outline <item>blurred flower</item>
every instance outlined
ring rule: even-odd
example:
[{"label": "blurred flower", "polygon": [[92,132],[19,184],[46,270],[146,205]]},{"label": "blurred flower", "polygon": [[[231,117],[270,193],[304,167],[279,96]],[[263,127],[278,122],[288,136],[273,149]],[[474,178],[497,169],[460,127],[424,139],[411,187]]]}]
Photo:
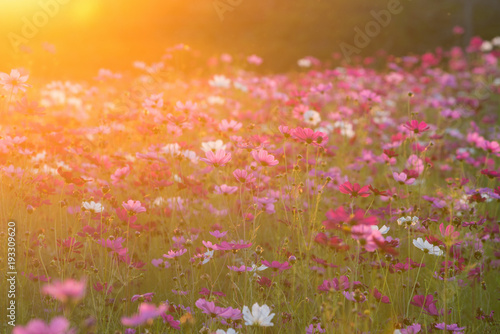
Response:
[{"label": "blurred flower", "polygon": [[32,320],[25,326],[20,326],[18,325],[13,328],[12,334],[75,334],[76,330],[70,328],[70,323],[66,318],[62,317],[56,317],[51,320],[49,324],[45,324],[42,320],[36,319]]},{"label": "blurred flower", "polygon": [[130,317],[122,317],[121,322],[123,325],[133,327],[140,326],[144,324],[152,324],[155,318],[159,317],[161,315],[167,310],[167,306],[162,304],[157,308],[154,304],[142,303],[139,307],[139,313]]},{"label": "blurred flower", "polygon": [[42,289],[42,293],[49,295],[54,298],[64,303],[71,301],[76,302],[80,300],[84,297],[86,289],[86,280],[77,281],[72,279],[68,279],[62,282],[55,282],[49,285],[45,285]]},{"label": "blurred flower", "polygon": [[6,73],[0,72],[0,83],[6,91],[11,92],[15,94],[19,91],[25,92],[27,87],[31,87],[25,83],[28,79],[29,75],[23,75],[16,69],[11,69],[10,75]]}]

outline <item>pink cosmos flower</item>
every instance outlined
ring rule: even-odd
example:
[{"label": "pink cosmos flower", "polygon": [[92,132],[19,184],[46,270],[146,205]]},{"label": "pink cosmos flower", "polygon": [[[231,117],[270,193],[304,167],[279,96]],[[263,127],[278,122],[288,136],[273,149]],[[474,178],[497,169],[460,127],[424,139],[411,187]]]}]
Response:
[{"label": "pink cosmos flower", "polygon": [[370,194],[369,190],[369,186],[365,186],[361,187],[357,182],[353,185],[348,181],[339,186],[339,190],[340,192],[345,194],[349,194],[351,198],[354,197],[368,197]]},{"label": "pink cosmos flower", "polygon": [[347,291],[343,291],[342,293],[346,298],[347,299],[354,302],[362,303],[366,301],[366,296],[362,293],[357,293],[353,291],[351,292]]},{"label": "pink cosmos flower", "polygon": [[230,131],[235,132],[239,130],[243,126],[242,123],[238,122],[234,120],[229,121],[225,119],[221,121],[221,122],[219,125],[219,129],[224,132],[228,132]]},{"label": "pink cosmos flower", "polygon": [[239,183],[253,183],[256,179],[253,175],[253,174],[248,172],[247,170],[237,169],[233,172],[233,175]]},{"label": "pink cosmos flower", "polygon": [[256,65],[261,65],[263,61],[262,58],[256,55],[250,55],[252,56],[248,56],[247,59],[248,63]]},{"label": "pink cosmos flower", "polygon": [[72,279],[68,279],[63,282],[55,282],[49,285],[45,285],[42,289],[42,293],[49,295],[65,304],[68,301],[79,301],[84,297],[86,289],[86,280],[77,281]]},{"label": "pink cosmos flower", "polygon": [[243,265],[239,267],[233,266],[227,266],[231,271],[240,272],[252,271],[253,268],[252,267],[248,267],[244,265]]},{"label": "pink cosmos flower", "polygon": [[407,174],[403,172],[399,174],[395,172],[393,172],[393,177],[398,183],[403,184],[410,185],[414,183],[416,179],[412,178],[408,179],[408,178]]},{"label": "pink cosmos flower", "polygon": [[410,304],[418,307],[423,309],[426,313],[432,316],[438,316],[444,314],[443,310],[438,311],[437,307],[436,306],[437,300],[434,300],[434,295],[430,294],[426,296],[422,295],[415,295],[410,303]]},{"label": "pink cosmos flower", "polygon": [[316,146],[325,146],[328,141],[328,136],[324,133],[319,131],[315,131],[309,128],[304,128],[298,127],[290,131],[293,138],[294,138],[307,144],[312,144]]},{"label": "pink cosmos flower", "polygon": [[459,334],[463,333],[462,331],[467,327],[458,327],[458,325],[456,324],[447,325],[443,322],[444,323],[439,323],[435,325],[435,327],[436,329],[445,330],[450,333]]},{"label": "pink cosmos flower", "polygon": [[174,259],[181,256],[187,252],[187,249],[183,249],[176,251],[172,250],[168,251],[168,253],[167,254],[163,254],[164,257],[170,259]]},{"label": "pink cosmos flower", "polygon": [[198,308],[202,310],[202,313],[212,316],[217,316],[221,317],[225,319],[229,319],[236,320],[241,319],[242,315],[240,309],[234,309],[230,307],[226,308],[218,307],[220,306],[215,306],[215,302],[209,302],[202,298],[200,298],[194,303]]},{"label": "pink cosmos flower", "polygon": [[224,237],[227,233],[227,231],[221,232],[218,230],[214,230],[216,231],[211,232],[213,231],[209,232],[209,233],[216,238],[218,238],[219,239]]},{"label": "pink cosmos flower", "polygon": [[139,326],[145,324],[152,324],[155,318],[156,318],[163,314],[167,310],[167,306],[162,304],[157,308],[154,304],[142,303],[139,307],[139,313],[130,317],[122,317],[121,321],[123,325],[133,327]]},{"label": "pink cosmos flower", "polygon": [[500,153],[500,145],[498,142],[494,141],[489,141],[485,140],[480,143],[482,144],[478,145],[489,153],[491,153],[495,154]]},{"label": "pink cosmos flower", "polygon": [[231,153],[226,153],[225,150],[220,149],[222,150],[218,150],[214,153],[210,151],[205,152],[206,158],[200,158],[200,161],[201,160],[212,166],[217,167],[221,167],[228,163],[231,159]]},{"label": "pink cosmos flower", "polygon": [[412,120],[407,122],[403,125],[403,126],[410,131],[412,131],[416,134],[422,133],[428,130],[429,130],[430,127],[428,126],[426,122],[422,121],[420,123],[416,120]]},{"label": "pink cosmos flower", "polygon": [[453,225],[449,225],[445,228],[443,223],[441,223],[439,227],[440,232],[443,237],[449,237],[453,239],[455,239],[459,237],[460,233],[461,232],[455,231],[455,227]]},{"label": "pink cosmos flower", "polygon": [[72,334],[76,333],[76,330],[70,328],[70,323],[66,318],[62,317],[56,317],[51,320],[49,324],[45,324],[42,320],[36,319],[32,320],[25,326],[17,326],[13,329],[12,334]]},{"label": "pink cosmos flower", "polygon": [[[217,250],[227,250],[236,251],[242,249],[251,247],[252,243],[245,243],[242,239],[239,243],[233,242],[228,242],[224,241],[219,244],[212,245],[212,249]],[[206,244],[205,247],[209,248]]]},{"label": "pink cosmos flower", "polygon": [[145,293],[147,294],[139,295],[135,295],[131,298],[131,302],[133,302],[138,300],[142,302],[146,301],[147,302],[151,302],[154,295],[154,293]]},{"label": "pink cosmos flower", "polygon": [[278,128],[281,133],[285,138],[289,138],[291,135],[291,131],[292,131],[288,126],[280,125]]},{"label": "pink cosmos flower", "polygon": [[111,179],[113,183],[114,184],[115,184],[124,179],[130,172],[130,166],[125,166],[125,167],[117,169],[114,174],[111,175]]},{"label": "pink cosmos flower", "polygon": [[142,206],[140,201],[128,200],[127,202],[123,202],[122,205],[124,209],[126,209],[129,214],[130,215],[134,215],[138,213],[145,212],[146,212],[146,208]]},{"label": "pink cosmos flower", "polygon": [[264,261],[261,261],[262,265],[267,266],[265,267],[271,268],[275,270],[279,270],[281,272],[285,270],[290,269],[291,267],[288,262],[281,263],[277,261],[274,261],[270,262],[266,260],[262,260]]},{"label": "pink cosmos flower", "polygon": [[177,330],[180,330],[180,321],[176,320],[175,320],[173,316],[169,314],[164,313],[160,316],[162,316],[163,320],[164,323],[168,323],[170,326],[171,327]]},{"label": "pink cosmos flower", "polygon": [[278,160],[276,160],[274,156],[270,154],[265,150],[260,150],[256,151],[252,151],[252,155],[255,160],[263,166],[265,167],[270,166],[274,166],[278,164]]},{"label": "pink cosmos flower", "polygon": [[222,194],[226,195],[235,193],[238,189],[238,187],[234,186],[229,186],[225,184],[224,184],[220,186],[216,185],[215,188],[215,194]]},{"label": "pink cosmos flower", "polygon": [[17,69],[11,69],[10,75],[6,73],[0,72],[0,83],[6,91],[11,92],[15,95],[19,90],[25,92],[27,87],[31,87],[29,85],[24,83],[28,80],[29,75],[21,75]]}]

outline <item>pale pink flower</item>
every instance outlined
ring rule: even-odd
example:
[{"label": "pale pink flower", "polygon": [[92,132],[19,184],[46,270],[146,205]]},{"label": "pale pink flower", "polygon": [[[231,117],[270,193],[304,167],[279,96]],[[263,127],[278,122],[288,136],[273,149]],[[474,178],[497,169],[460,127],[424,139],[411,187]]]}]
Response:
[{"label": "pale pink flower", "polygon": [[277,165],[279,163],[278,160],[276,160],[274,156],[270,154],[265,150],[261,150],[255,151],[255,150],[251,153],[253,157],[253,158],[264,167]]},{"label": "pale pink flower", "polygon": [[403,184],[410,185],[414,183],[416,179],[412,178],[408,179],[407,174],[403,172],[399,174],[395,172],[393,172],[393,177],[398,183]]},{"label": "pale pink flower", "polygon": [[77,281],[73,279],[68,279],[63,282],[57,282],[47,285],[42,288],[42,293],[49,295],[58,300],[65,303],[69,300],[77,301],[82,299],[84,297],[86,289],[86,280]]},{"label": "pale pink flower", "polygon": [[15,94],[19,91],[25,92],[27,87],[31,87],[25,83],[28,79],[29,75],[22,75],[16,68],[10,71],[10,75],[6,73],[0,72],[0,85],[2,85],[5,90],[11,92]]},{"label": "pale pink flower", "polygon": [[221,148],[221,150],[217,150],[215,153],[211,151],[209,151],[205,152],[206,158],[200,158],[200,159],[208,164],[213,166],[216,167],[225,166],[231,159],[231,153],[226,153],[224,149],[223,151]]},{"label": "pale pink flower", "polygon": [[122,205],[125,210],[130,214],[128,215],[132,215],[143,212],[146,212],[146,208],[142,206],[140,201],[128,200],[127,202],[123,202]]}]

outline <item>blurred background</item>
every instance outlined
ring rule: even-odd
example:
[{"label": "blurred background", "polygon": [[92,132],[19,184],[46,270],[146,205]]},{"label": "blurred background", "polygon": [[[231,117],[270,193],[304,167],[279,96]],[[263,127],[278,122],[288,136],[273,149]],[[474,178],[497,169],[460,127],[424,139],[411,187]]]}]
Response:
[{"label": "blurred background", "polygon": [[[323,60],[332,59],[332,54],[341,53],[340,42],[354,46],[355,26],[363,30],[366,24],[374,19],[371,12],[387,9],[389,0],[140,0],[0,0],[0,71],[7,72],[12,68],[25,67],[33,74],[69,79],[87,79],[95,76],[99,67],[121,72],[130,68],[133,61],[139,60],[148,62],[159,61],[166,48],[184,42],[199,52],[201,60],[226,52],[236,56],[258,55],[264,59],[261,71],[285,71],[296,67],[297,59],[306,56],[312,56]],[[400,13],[391,16],[389,24],[381,29],[358,53],[362,56],[369,56],[381,50],[397,55],[429,52],[440,46],[464,45],[473,36],[491,39],[500,34],[500,0],[399,0]],[[454,26],[460,26],[465,30],[461,35],[453,34]]]}]

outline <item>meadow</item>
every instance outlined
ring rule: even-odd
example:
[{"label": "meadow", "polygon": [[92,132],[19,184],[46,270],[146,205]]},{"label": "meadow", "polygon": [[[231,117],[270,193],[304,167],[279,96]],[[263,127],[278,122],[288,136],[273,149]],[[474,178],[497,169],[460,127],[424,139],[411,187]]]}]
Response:
[{"label": "meadow", "polygon": [[27,334],[106,333],[405,333],[498,333],[499,310],[500,125],[500,37],[488,42],[474,37],[467,48],[440,49],[425,54],[399,57],[383,54],[335,67],[310,56],[298,60],[295,70],[279,74],[262,73],[258,68],[264,60],[256,55],[242,57],[222,54],[202,66],[193,66],[193,50],[184,44],[171,47],[154,63],[134,62],[126,73],[98,70],[92,82],[46,81],[31,76],[24,68],[0,73],[0,218],[0,267],[7,280],[1,284],[2,333]]}]

